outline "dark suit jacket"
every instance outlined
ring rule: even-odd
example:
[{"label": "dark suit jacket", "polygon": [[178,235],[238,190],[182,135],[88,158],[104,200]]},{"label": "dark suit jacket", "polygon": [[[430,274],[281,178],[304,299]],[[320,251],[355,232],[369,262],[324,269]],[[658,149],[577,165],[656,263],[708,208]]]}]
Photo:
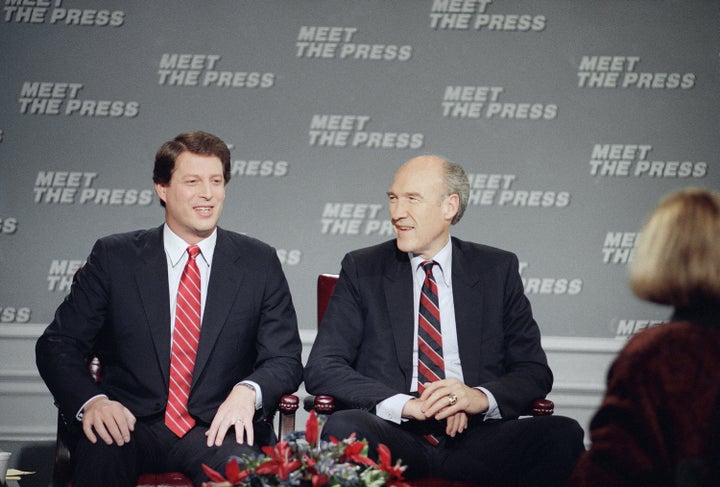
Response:
[{"label": "dark suit jacket", "polygon": [[[399,252],[395,240],[349,253],[343,259],[340,277],[319,330],[305,370],[305,384],[309,393],[333,395],[348,407],[372,410],[378,402],[398,393],[408,393],[412,376],[413,324],[413,276],[407,253]],[[505,251],[452,238],[452,283],[460,359],[465,383],[472,387],[483,386],[494,394],[504,418],[513,418],[525,411],[534,399],[545,396],[551,390],[552,376],[541,346],[539,329],[532,316],[530,304],[524,294],[516,256]]]},{"label": "dark suit jacket", "polygon": [[[139,418],[163,412],[167,401],[171,338],[168,275],[162,227],[110,236],[98,240],[65,300],[58,308],[54,319],[36,344],[37,367],[67,420],[71,420],[90,397],[102,393],[120,402]],[[293,304],[283,271],[273,248],[253,238],[218,229],[196,363],[188,405],[190,413],[201,423],[210,423],[217,409],[235,384],[246,378],[262,386],[264,415],[272,414],[281,394],[294,393],[302,379],[301,347]],[[88,373],[85,359],[93,350],[99,356],[102,366],[102,380],[96,384]]]}]

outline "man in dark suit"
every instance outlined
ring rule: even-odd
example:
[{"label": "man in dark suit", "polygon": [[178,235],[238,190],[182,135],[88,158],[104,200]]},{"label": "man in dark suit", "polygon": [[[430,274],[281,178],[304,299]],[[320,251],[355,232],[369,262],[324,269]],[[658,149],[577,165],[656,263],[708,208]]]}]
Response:
[{"label": "man in dark suit", "polygon": [[[202,463],[222,472],[229,456],[242,454],[275,441],[271,420],[280,395],[294,392],[302,381],[301,345],[289,287],[274,249],[258,240],[217,227],[230,175],[230,151],[218,137],[197,131],[182,134],[162,145],[156,155],[153,178],[158,196],[165,211],[165,224],[158,228],[109,236],[97,241],[69,293],[36,346],[37,366],[58,404],[64,420],[71,425],[81,423],[82,431],[74,456],[77,460],[73,481],[76,486],[134,485],[138,473],[168,470],[186,472],[198,486],[205,478]],[[184,269],[192,257],[200,274],[195,281],[199,333],[194,351],[196,358],[187,371],[189,395],[176,406],[168,407],[169,390],[178,386],[174,377],[182,339],[178,335],[185,297],[177,290],[185,285]],[[86,358],[93,352],[101,359],[102,379],[96,384],[88,373]],[[182,409],[187,427],[178,430],[168,417],[175,408]],[[190,252],[188,246],[198,247],[201,253]]]},{"label": "man in dark suit", "polygon": [[[334,395],[344,408],[328,417],[322,436],[341,438],[354,434],[369,441],[372,451],[382,442],[408,467],[406,474],[410,479],[430,476],[474,481],[489,485],[563,485],[583,447],[581,427],[572,419],[556,416],[516,419],[536,399],[548,394],[553,379],[540,343],[540,335],[519,275],[517,257],[509,252],[450,237],[450,227],[463,216],[469,193],[469,181],[461,167],[435,156],[418,156],[400,167],[388,192],[390,217],[396,233],[396,240],[349,253],[344,257],[339,279],[305,368],[305,386],[310,393]],[[425,331],[429,322],[436,322],[439,350],[432,352],[432,332]],[[441,369],[434,377],[429,369],[439,365]],[[426,366],[427,357],[436,364]]]}]

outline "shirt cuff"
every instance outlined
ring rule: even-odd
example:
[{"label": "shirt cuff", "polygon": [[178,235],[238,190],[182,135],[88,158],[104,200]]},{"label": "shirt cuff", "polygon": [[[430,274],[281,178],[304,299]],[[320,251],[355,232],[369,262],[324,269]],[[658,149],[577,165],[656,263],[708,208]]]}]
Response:
[{"label": "shirt cuff", "polygon": [[397,394],[382,401],[376,405],[376,415],[381,418],[400,425],[405,419],[402,418],[402,411],[406,403],[413,398],[413,396],[404,394]]},{"label": "shirt cuff", "polygon": [[494,396],[490,391],[483,387],[477,387],[477,389],[483,392],[487,396],[489,405],[488,404],[488,409],[485,413],[484,420],[495,419],[503,419],[501,414],[496,400]]},{"label": "shirt cuff", "polygon": [[84,413],[84,409],[90,402],[99,397],[103,397],[106,398],[108,397],[104,394],[99,394],[97,395],[92,397],[84,403],[76,414],[76,416],[75,416],[78,421],[82,421],[82,418]]},{"label": "shirt cuff", "polygon": [[258,410],[262,409],[262,392],[260,386],[256,382],[248,380],[244,380],[237,385],[242,385],[250,388],[254,390],[256,395],[255,398],[255,409]]}]

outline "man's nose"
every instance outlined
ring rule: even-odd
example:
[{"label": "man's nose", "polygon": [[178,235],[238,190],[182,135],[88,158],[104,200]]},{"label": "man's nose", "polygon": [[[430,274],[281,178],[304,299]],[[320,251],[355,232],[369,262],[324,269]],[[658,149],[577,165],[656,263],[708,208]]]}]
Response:
[{"label": "man's nose", "polygon": [[211,199],[213,194],[212,190],[212,186],[210,181],[205,181],[207,182],[201,182],[200,184],[199,191],[199,195],[204,198],[209,199]]},{"label": "man's nose", "polygon": [[398,200],[389,206],[389,211],[391,220],[397,220],[406,216],[407,216],[407,206],[402,200]]}]

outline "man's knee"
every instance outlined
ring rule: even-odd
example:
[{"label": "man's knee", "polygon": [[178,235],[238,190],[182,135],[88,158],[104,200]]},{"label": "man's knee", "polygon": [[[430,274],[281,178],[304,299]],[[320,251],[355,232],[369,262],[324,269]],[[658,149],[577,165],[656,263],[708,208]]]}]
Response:
[{"label": "man's knee", "polygon": [[83,437],[79,442],[73,453],[75,464],[73,476],[73,484],[79,486],[102,485],[115,486],[134,485],[138,472],[135,456],[136,450],[132,441],[122,446],[114,444],[108,445],[101,441],[93,444]]},{"label": "man's knee", "polygon": [[570,451],[576,450],[579,451],[583,449],[584,431],[577,421],[571,418],[560,416],[552,416],[551,427],[546,431],[558,446],[564,446]]},{"label": "man's knee", "polygon": [[546,423],[542,433],[543,440],[538,445],[541,451],[536,453],[539,458],[544,458],[544,462],[550,464],[554,465],[553,469],[560,477],[565,478],[573,468],[584,448],[584,431],[577,421],[571,418],[559,416],[554,416],[550,417],[546,417]]},{"label": "man's knee", "polygon": [[350,409],[338,411],[329,416],[322,430],[322,439],[328,439],[332,437],[342,440],[349,437],[354,434],[359,439],[366,439],[370,433],[368,427],[369,413],[359,410]]},{"label": "man's knee", "polygon": [[93,462],[90,464],[95,464],[109,462],[122,462],[131,457],[135,446],[133,441],[129,442],[123,446],[119,446],[115,443],[108,445],[99,439],[95,444],[83,437],[78,443],[73,455],[78,462]]}]

